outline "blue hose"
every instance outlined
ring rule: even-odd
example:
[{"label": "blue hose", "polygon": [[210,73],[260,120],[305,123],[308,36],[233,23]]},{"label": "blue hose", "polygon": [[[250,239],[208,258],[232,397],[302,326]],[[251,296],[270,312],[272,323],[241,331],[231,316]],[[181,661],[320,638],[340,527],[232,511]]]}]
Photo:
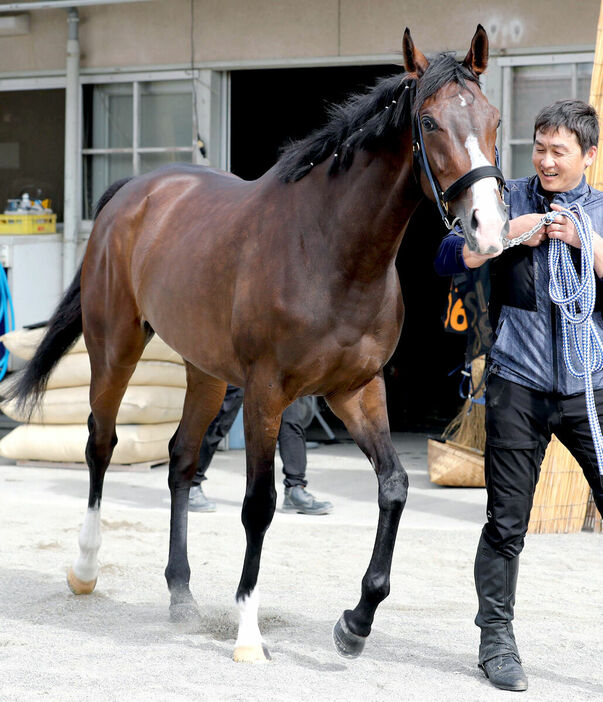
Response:
[{"label": "blue hose", "polygon": [[[4,320],[4,326],[5,332],[13,331],[15,327],[14,322],[15,317],[13,303],[5,270],[0,265],[0,322]],[[4,348],[4,352],[0,360],[0,380],[5,376],[8,367],[9,353],[8,349]]]}]

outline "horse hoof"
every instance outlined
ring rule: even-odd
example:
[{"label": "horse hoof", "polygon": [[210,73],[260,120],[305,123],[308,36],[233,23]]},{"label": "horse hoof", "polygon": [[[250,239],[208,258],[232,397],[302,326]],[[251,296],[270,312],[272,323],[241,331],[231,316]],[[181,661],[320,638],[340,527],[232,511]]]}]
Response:
[{"label": "horse hoof", "polygon": [[93,592],[97,581],[97,579],[90,581],[82,581],[76,576],[72,569],[69,569],[67,576],[67,583],[73,594],[78,595],[89,594]]},{"label": "horse hoof", "polygon": [[233,658],[235,662],[252,663],[265,663],[271,660],[271,656],[265,644],[257,646],[237,646],[234,651]]},{"label": "horse hoof", "polygon": [[354,634],[348,627],[343,614],[333,628],[333,637],[336,650],[339,655],[345,658],[351,659],[356,658],[361,654],[364,648],[367,637],[364,637]]}]

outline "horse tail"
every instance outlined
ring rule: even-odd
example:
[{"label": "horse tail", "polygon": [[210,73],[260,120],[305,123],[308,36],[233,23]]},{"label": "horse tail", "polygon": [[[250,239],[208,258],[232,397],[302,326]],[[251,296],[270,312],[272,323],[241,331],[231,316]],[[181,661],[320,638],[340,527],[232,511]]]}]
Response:
[{"label": "horse tail", "polygon": [[29,419],[35,408],[40,402],[45,391],[50,374],[60,359],[73,345],[82,333],[82,323],[80,285],[81,265],[71,284],[48,323],[47,329],[33,357],[3,395],[3,400],[16,401],[18,413]]},{"label": "horse tail", "polygon": [[[49,377],[58,362],[76,342],[82,333],[81,286],[82,263],[47,325],[46,331],[32,358],[3,395],[4,401],[15,401],[19,413],[28,419],[39,404],[45,392]],[[125,178],[111,185],[98,201],[94,215],[95,220],[101,210],[120,188],[132,178]]]}]

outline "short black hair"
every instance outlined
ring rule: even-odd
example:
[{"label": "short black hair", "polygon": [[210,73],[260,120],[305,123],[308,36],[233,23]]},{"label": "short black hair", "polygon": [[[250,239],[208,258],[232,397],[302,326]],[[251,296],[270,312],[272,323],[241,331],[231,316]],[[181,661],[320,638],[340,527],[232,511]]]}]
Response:
[{"label": "short black hair", "polygon": [[597,146],[599,139],[599,127],[597,111],[589,104],[579,100],[566,100],[557,101],[541,110],[536,117],[534,127],[534,140],[538,131],[544,132],[555,131],[563,127],[574,133],[581,148],[583,156],[592,146]]}]

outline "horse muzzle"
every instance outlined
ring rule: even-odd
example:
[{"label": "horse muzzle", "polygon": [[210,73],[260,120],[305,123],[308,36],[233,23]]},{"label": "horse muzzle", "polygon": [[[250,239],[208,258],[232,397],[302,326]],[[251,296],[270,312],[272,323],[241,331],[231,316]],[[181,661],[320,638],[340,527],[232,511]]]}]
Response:
[{"label": "horse muzzle", "polygon": [[495,257],[503,251],[503,242],[509,231],[509,222],[506,209],[500,201],[494,206],[483,208],[473,208],[468,212],[459,213],[457,220],[462,229],[462,234],[470,251],[482,255]]}]

